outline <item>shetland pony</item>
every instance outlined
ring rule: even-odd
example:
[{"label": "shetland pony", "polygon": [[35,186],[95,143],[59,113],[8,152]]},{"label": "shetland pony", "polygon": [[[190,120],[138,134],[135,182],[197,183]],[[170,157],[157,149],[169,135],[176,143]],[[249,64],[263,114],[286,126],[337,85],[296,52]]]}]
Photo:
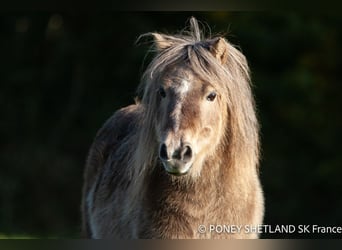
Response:
[{"label": "shetland pony", "polygon": [[[86,238],[116,238],[121,239],[154,238],[168,239],[185,238],[257,238],[258,234],[244,231],[245,226],[262,224],[264,209],[264,199],[258,173],[258,162],[259,148],[258,125],[251,89],[248,64],[243,54],[222,37],[204,39],[196,19],[191,17],[189,31],[174,35],[155,33],[144,34],[154,38],[154,47],[157,53],[143,75],[139,90],[143,92],[139,101],[115,112],[98,132],[90,149],[85,168],[82,204],[83,233]],[[243,226],[238,233],[221,232],[212,229],[214,225],[228,226],[232,225]]]}]

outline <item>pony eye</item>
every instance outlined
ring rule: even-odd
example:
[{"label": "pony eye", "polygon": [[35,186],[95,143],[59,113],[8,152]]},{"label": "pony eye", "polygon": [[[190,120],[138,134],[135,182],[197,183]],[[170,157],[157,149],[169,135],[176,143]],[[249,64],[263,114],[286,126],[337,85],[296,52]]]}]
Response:
[{"label": "pony eye", "polygon": [[163,87],[160,87],[158,90],[159,95],[163,98],[167,97],[166,96],[166,93]]},{"label": "pony eye", "polygon": [[209,101],[212,101],[210,102],[214,101],[217,95],[215,92],[211,92],[207,97],[206,99]]}]

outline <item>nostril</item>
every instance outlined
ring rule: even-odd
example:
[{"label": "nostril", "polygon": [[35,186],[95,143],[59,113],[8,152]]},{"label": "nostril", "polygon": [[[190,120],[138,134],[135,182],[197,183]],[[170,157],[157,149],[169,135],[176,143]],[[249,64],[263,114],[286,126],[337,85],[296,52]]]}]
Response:
[{"label": "nostril", "polygon": [[190,146],[188,145],[186,146],[185,146],[182,152],[181,159],[182,157],[182,161],[186,163],[190,161],[192,157],[192,150]]},{"label": "nostril", "polygon": [[159,157],[163,160],[168,160],[168,156],[167,149],[166,145],[163,143],[160,148]]}]

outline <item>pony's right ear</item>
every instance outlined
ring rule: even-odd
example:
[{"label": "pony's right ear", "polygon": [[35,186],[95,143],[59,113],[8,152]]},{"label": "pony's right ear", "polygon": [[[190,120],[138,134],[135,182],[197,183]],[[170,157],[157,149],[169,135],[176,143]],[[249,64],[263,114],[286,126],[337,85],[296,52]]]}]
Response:
[{"label": "pony's right ear", "polygon": [[159,52],[160,51],[166,49],[170,47],[175,44],[174,38],[170,36],[164,34],[156,33],[151,33],[152,36],[154,40],[155,46]]},{"label": "pony's right ear", "polygon": [[225,39],[221,37],[216,37],[218,38],[215,38],[209,42],[209,49],[213,56],[219,60],[221,64],[225,64],[227,60],[228,56],[228,52],[229,50],[228,45]]}]

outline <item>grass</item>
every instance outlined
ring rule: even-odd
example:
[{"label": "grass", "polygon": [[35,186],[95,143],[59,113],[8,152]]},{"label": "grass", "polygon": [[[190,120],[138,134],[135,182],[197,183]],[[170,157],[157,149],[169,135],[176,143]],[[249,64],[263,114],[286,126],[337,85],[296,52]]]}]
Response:
[{"label": "grass", "polygon": [[0,239],[37,239],[39,238],[34,236],[28,235],[10,235],[0,234]]},{"label": "grass", "polygon": [[14,233],[8,232],[0,232],[0,240],[5,239],[78,239],[80,238],[80,234],[79,232],[75,230],[76,231],[62,232],[63,233],[57,232],[59,233],[53,232],[46,233],[39,234],[41,233],[35,233],[15,232]]},{"label": "grass", "polygon": [[35,235],[19,234],[12,234],[14,235],[8,234],[4,234],[0,233],[0,240],[5,239],[62,239],[66,237],[49,236],[39,236]]}]

